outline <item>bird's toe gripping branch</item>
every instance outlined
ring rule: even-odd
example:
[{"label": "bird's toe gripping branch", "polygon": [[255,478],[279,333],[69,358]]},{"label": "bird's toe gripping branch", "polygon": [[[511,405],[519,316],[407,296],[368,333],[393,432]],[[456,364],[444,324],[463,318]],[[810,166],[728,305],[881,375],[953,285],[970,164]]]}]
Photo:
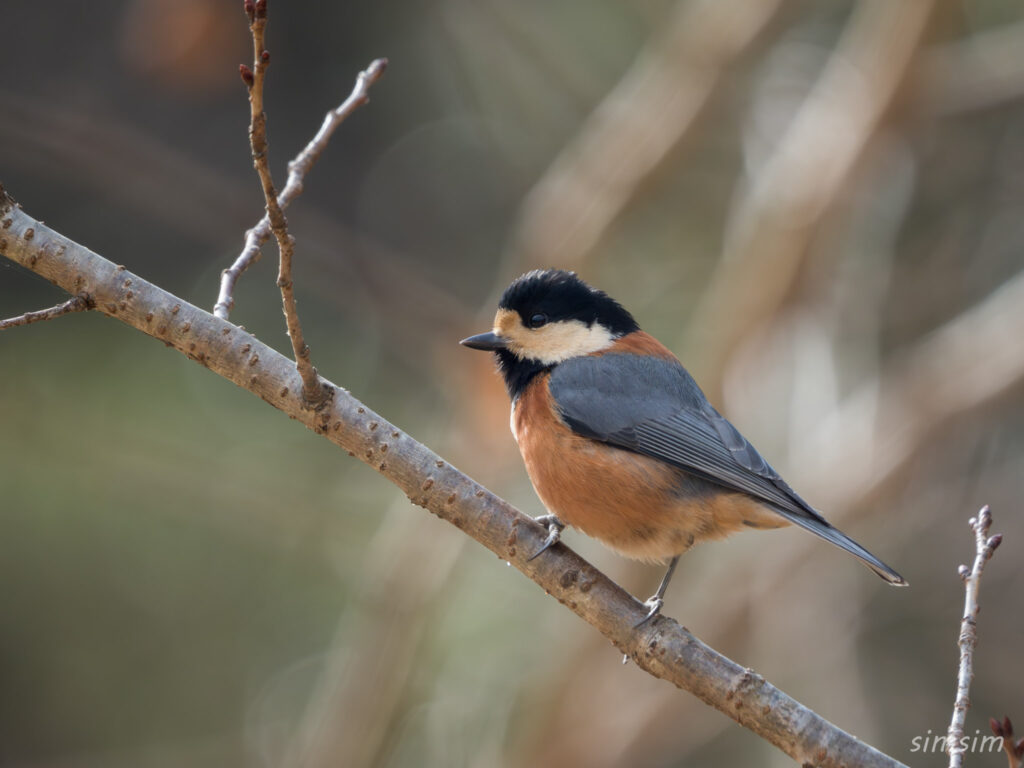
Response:
[{"label": "bird's toe gripping branch", "polygon": [[559,541],[562,530],[565,528],[565,524],[555,515],[549,514],[534,518],[535,522],[547,528],[548,532],[547,538],[541,547],[535,554],[528,558],[528,562],[533,560]]},{"label": "bird's toe gripping branch", "polygon": [[648,608],[648,613],[638,622],[634,626],[634,628],[639,627],[653,619],[659,614],[664,603],[664,596],[675,569],[680,559],[680,555],[676,555],[670,562],[665,575],[656,593],[651,597],[644,601],[643,605]]}]

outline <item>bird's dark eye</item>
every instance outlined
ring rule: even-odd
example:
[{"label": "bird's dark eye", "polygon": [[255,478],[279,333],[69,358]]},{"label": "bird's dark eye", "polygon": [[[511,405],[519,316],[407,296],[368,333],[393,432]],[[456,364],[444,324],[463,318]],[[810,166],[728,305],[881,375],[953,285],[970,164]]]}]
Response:
[{"label": "bird's dark eye", "polygon": [[538,328],[543,326],[548,322],[548,318],[546,314],[540,313],[532,315],[529,321],[529,326],[532,328]]}]

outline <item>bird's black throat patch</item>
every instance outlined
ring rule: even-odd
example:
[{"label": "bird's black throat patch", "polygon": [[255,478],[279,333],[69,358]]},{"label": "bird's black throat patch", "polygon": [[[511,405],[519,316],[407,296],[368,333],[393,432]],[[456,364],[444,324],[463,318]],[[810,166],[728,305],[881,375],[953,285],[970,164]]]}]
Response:
[{"label": "bird's black throat patch", "polygon": [[510,397],[513,402],[523,393],[534,377],[543,372],[551,370],[554,366],[536,360],[522,359],[507,350],[497,350],[495,353],[498,369],[503,378]]}]

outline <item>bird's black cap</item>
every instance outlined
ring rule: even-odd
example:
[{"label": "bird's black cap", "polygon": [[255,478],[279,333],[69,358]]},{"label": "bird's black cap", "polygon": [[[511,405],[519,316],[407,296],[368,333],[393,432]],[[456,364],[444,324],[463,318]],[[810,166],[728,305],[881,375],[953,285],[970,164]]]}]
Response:
[{"label": "bird's black cap", "polygon": [[545,314],[550,321],[579,320],[590,326],[597,321],[617,337],[639,330],[639,326],[629,312],[603,291],[590,287],[573,272],[555,269],[529,271],[511,283],[499,300],[499,307],[515,311],[526,321],[537,313]]}]

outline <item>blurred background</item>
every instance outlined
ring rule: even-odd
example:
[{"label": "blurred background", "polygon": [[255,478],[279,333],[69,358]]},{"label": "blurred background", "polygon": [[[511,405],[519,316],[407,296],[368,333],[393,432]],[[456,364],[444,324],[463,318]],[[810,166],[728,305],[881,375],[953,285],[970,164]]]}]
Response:
[{"label": "blurred background", "polygon": [[[295,279],[306,336],[320,371],[531,515],[542,514],[507,428],[508,402],[488,357],[457,347],[458,339],[487,329],[501,288],[532,266],[568,267],[613,294],[685,361],[711,397],[809,501],[910,579],[909,590],[892,590],[848,557],[798,531],[744,534],[686,555],[665,608],[698,636],[838,724],[909,764],[942,764],[911,749],[949,724],[963,594],[956,567],[974,555],[967,519],[987,502],[1005,542],[986,572],[968,735],[987,732],[988,716],[1021,717],[1024,409],[1024,10],[1017,0],[806,2],[775,0],[312,2],[271,3],[266,104],[276,180],[373,57],[392,62],[367,105],[343,124],[288,215],[297,241]],[[0,765],[30,767],[319,766],[787,766],[790,760],[716,711],[629,665],[596,632],[459,531],[414,507],[385,479],[245,393],[117,321],[87,313],[0,333]],[[220,271],[232,261],[263,208],[247,145],[248,106],[236,66],[252,57],[241,3],[227,0],[5,1],[0,94],[0,179],[30,215],[193,303],[212,309]],[[231,319],[286,351],[272,247],[241,281]],[[66,297],[37,276],[0,259],[0,316],[56,305]],[[629,562],[572,532],[565,540],[639,597],[652,593],[662,570]],[[1001,755],[969,755],[969,765],[1002,766]]]}]

